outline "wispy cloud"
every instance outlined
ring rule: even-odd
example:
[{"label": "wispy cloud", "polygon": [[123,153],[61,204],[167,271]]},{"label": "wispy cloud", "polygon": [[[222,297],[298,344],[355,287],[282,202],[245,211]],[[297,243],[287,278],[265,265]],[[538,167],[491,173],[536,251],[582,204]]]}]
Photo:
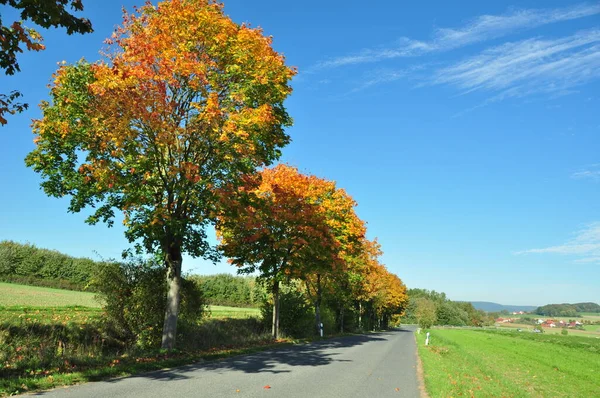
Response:
[{"label": "wispy cloud", "polygon": [[574,238],[570,240],[566,243],[561,245],[525,250],[514,254],[551,254],[568,255],[580,257],[576,262],[583,263],[600,263],[600,222],[595,222],[588,225],[577,233]]},{"label": "wispy cloud", "polygon": [[596,164],[592,165],[591,165],[585,170],[581,170],[572,174],[571,173],[571,178],[576,179],[585,179],[600,180],[600,165]]},{"label": "wispy cloud", "polygon": [[593,15],[600,14],[600,3],[582,4],[569,7],[550,9],[523,9],[513,10],[503,15],[482,15],[468,22],[464,27],[456,28],[439,28],[434,31],[431,41],[423,41],[401,36],[392,46],[364,49],[357,53],[333,58],[320,62],[312,68],[314,70],[366,63],[373,63],[388,59],[403,57],[413,57],[435,52],[447,51],[468,45],[501,37],[521,31],[559,22],[577,19]]},{"label": "wispy cloud", "polygon": [[511,97],[518,97],[538,93],[555,94],[571,92],[572,88],[594,79],[600,77],[600,30],[592,29],[559,39],[548,40],[537,38],[508,43],[486,50],[479,54],[434,72],[429,84],[445,84],[454,86],[461,90],[463,94],[482,90],[496,93],[489,101],[496,101]]}]

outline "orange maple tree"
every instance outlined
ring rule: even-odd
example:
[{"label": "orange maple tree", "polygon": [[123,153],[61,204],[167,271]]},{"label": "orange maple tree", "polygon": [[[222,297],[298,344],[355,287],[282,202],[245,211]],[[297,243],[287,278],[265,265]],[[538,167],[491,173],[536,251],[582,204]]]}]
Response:
[{"label": "orange maple tree", "polygon": [[273,298],[273,337],[277,339],[279,332],[279,285],[282,280],[298,276],[302,264],[309,258],[317,259],[322,262],[335,261],[335,249],[336,243],[325,220],[325,212],[313,195],[323,186],[331,183],[312,176],[303,175],[296,168],[281,164],[261,171],[260,181],[249,181],[245,190],[250,199],[247,203],[229,195],[222,195],[229,203],[223,206],[229,212],[220,217],[217,228],[223,252],[240,271],[250,273],[258,270],[262,278],[269,282]]},{"label": "orange maple tree", "polygon": [[106,60],[90,64],[84,61],[60,67],[51,86],[51,102],[42,102],[43,118],[32,123],[37,145],[25,161],[44,177],[42,187],[49,196],[71,196],[69,211],[78,212],[87,206],[95,209],[87,221],[92,224],[101,221],[112,224],[117,210],[123,213],[126,237],[140,250],[160,251],[164,257],[169,286],[162,344],[163,348],[174,349],[179,303],[182,253],[216,259],[217,253],[207,242],[205,227],[215,221],[221,188],[239,186],[260,167],[268,165],[280,156],[280,149],[290,141],[283,128],[292,123],[282,103],[291,92],[289,82],[296,71],[285,65],[283,56],[272,49],[272,38],[264,36],[262,30],[235,23],[223,13],[223,5],[212,0],[168,0],[155,5],[148,3],[133,14],[125,13],[123,24],[108,41]]}]

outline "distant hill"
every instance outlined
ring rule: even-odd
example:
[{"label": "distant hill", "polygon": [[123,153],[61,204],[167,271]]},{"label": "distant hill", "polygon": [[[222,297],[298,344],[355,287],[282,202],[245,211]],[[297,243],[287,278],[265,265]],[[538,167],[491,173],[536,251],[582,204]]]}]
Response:
[{"label": "distant hill", "polygon": [[496,303],[491,302],[471,301],[471,303],[475,309],[482,310],[488,312],[499,312],[505,310],[511,312],[523,311],[526,312],[531,312],[537,309],[537,306],[517,305],[504,305]]}]

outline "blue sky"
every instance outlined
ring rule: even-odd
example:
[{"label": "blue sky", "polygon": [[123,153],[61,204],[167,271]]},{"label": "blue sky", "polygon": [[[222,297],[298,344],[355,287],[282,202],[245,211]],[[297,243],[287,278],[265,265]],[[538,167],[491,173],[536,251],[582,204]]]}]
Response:
[{"label": "blue sky", "polygon": [[[384,251],[383,262],[409,286],[445,291],[451,299],[496,301],[505,304],[540,305],[552,302],[600,301],[600,24],[600,2],[532,1],[461,2],[431,1],[409,2],[381,1],[370,7],[363,2],[331,1],[229,0],[224,9],[236,22],[249,22],[274,36],[274,45],[299,71],[287,106],[296,123],[288,130],[294,142],[284,149],[283,160],[321,177],[335,180],[359,202],[358,215],[368,222],[369,238],[378,237]],[[48,97],[47,85],[58,61],[96,60],[103,41],[121,21],[121,6],[131,9],[142,1],[117,0],[85,1],[85,15],[91,19],[96,33],[83,36],[68,36],[62,31],[43,31],[47,51],[20,56],[22,72],[12,77],[2,76],[1,90],[21,89],[32,108],[9,118],[9,124],[0,129],[4,144],[0,148],[0,238],[35,244],[77,256],[116,258],[128,245],[120,227],[86,226],[83,214],[68,214],[66,200],[47,198],[39,189],[39,176],[25,167],[23,158],[33,147],[30,120],[40,115],[36,104]],[[185,258],[184,270],[203,274],[236,271],[224,263],[217,266],[199,259]],[[10,9],[0,8],[4,23],[15,18]]]}]

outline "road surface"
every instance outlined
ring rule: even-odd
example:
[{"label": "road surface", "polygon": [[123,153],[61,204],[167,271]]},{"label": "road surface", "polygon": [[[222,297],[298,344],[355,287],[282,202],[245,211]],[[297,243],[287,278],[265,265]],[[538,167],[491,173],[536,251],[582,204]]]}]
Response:
[{"label": "road surface", "polygon": [[36,394],[51,397],[87,397],[91,398],[110,397],[269,397],[420,397],[416,366],[416,347],[412,328],[405,327],[394,331],[325,340],[309,344],[289,346],[248,355],[232,357],[224,360],[202,362],[173,369],[146,373],[135,376],[62,388]]}]

